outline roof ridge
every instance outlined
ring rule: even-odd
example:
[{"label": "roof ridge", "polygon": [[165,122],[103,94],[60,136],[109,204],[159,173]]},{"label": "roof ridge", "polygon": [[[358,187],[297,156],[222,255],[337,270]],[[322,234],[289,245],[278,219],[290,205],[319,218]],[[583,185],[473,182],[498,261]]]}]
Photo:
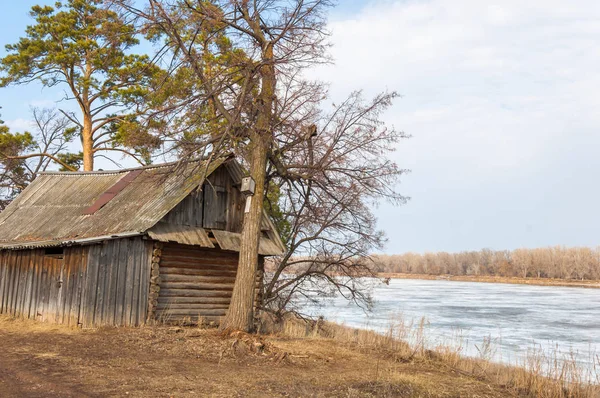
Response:
[{"label": "roof ridge", "polygon": [[95,175],[112,175],[126,173],[133,171],[142,170],[161,168],[172,166],[179,162],[170,162],[167,163],[143,166],[131,168],[127,168],[114,170],[105,170],[83,171],[44,171],[37,173],[40,175],[70,175],[74,176]]},{"label": "roof ridge", "polygon": [[[187,160],[182,160],[136,167],[113,170],[78,171],[73,172],[65,171],[44,171],[37,173],[40,175],[70,175],[74,176],[95,175],[112,175],[131,172],[132,171],[145,170],[163,168],[174,166],[181,163],[193,163],[208,160],[210,155],[203,157],[195,158]],[[223,158],[227,159],[233,156],[232,154],[224,154],[224,155],[216,157],[212,160]]]}]

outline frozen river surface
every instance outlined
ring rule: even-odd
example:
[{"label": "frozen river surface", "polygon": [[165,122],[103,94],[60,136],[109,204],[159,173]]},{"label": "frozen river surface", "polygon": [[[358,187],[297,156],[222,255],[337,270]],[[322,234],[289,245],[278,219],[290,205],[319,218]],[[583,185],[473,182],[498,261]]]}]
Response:
[{"label": "frozen river surface", "polygon": [[595,362],[600,346],[600,290],[595,289],[464,282],[437,280],[414,280],[392,279],[389,285],[377,284],[374,290],[375,306],[370,314],[340,298],[333,299],[324,306],[310,309],[312,313],[350,326],[385,331],[394,320],[400,317],[406,321],[418,321],[424,316],[428,322],[426,333],[430,344],[457,342],[456,335],[462,336],[463,355],[479,356],[478,350],[484,339],[491,338],[494,347],[493,360],[509,363],[521,363],[527,356],[528,350],[541,349],[548,353],[557,349],[563,353],[574,353],[579,363],[586,367]]}]

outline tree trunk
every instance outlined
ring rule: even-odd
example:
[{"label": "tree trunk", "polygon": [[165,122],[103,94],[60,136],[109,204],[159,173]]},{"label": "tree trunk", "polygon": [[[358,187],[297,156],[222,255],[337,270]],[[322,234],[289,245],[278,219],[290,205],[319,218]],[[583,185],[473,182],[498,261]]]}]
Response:
[{"label": "tree trunk", "polygon": [[244,215],[238,268],[230,305],[225,318],[221,325],[222,329],[240,330],[249,332],[253,329],[254,309],[255,283],[258,266],[258,252],[265,188],[267,153],[272,140],[271,123],[276,82],[275,75],[275,69],[272,63],[273,57],[273,46],[268,43],[263,53],[263,65],[260,72],[262,86],[260,94],[257,100],[258,114],[256,125],[250,135],[250,174],[255,181],[255,192],[251,202],[250,211]]},{"label": "tree trunk", "polygon": [[92,123],[91,116],[87,115],[84,115],[83,122],[82,134],[81,138],[82,140],[83,162],[83,167],[84,171],[93,171],[94,167],[93,139],[92,134]]},{"label": "tree trunk", "polygon": [[256,192],[251,201],[250,211],[244,215],[239,262],[234,287],[230,304],[226,317],[221,325],[222,329],[242,330],[248,332],[253,329],[255,285],[258,262],[258,252],[263,206],[267,149],[269,141],[259,135],[254,133],[251,154],[252,160],[250,172],[256,183]]},{"label": "tree trunk", "polygon": [[[91,103],[89,99],[89,86],[85,84],[82,91],[81,106],[83,114],[82,138],[83,165],[84,171],[93,171],[94,167],[94,154],[93,149],[94,142],[93,137],[91,107]],[[91,63],[88,55],[86,53],[86,63],[85,65],[86,71],[84,76],[86,81],[90,81],[92,74],[92,63]]]}]

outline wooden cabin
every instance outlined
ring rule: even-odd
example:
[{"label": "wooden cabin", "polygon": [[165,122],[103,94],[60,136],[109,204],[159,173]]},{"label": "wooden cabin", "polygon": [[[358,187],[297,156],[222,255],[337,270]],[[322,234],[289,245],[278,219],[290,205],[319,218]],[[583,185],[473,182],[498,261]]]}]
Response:
[{"label": "wooden cabin", "polygon": [[[238,263],[241,227],[244,213],[244,198],[239,189],[244,170],[233,158],[213,160],[208,166],[202,162],[192,162],[182,166],[162,165],[115,171],[75,172],[46,172],[37,177],[0,215],[0,313],[55,323],[91,327],[103,325],[135,326],[156,320],[171,322],[184,321],[217,321],[224,316],[229,305]],[[264,256],[281,254],[285,248],[266,212],[263,218],[259,254],[260,273],[257,277],[257,297],[260,292]]]}]

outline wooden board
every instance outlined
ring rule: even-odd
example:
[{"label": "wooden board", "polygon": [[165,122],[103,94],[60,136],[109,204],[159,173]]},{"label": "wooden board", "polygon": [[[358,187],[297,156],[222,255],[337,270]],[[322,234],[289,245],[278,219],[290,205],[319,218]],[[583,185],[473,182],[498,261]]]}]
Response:
[{"label": "wooden board", "polygon": [[195,245],[210,248],[214,248],[214,246],[205,230],[201,227],[197,226],[193,226],[170,224],[164,222],[160,222],[147,232],[151,239],[166,243],[170,242],[188,245]]},{"label": "wooden board", "polygon": [[165,216],[162,221],[174,225],[178,225],[197,226],[202,227],[203,223],[203,204],[204,198],[202,189],[197,189],[190,194]]},{"label": "wooden board", "polygon": [[[239,252],[241,241],[241,234],[227,231],[211,230],[221,249],[231,251]],[[259,243],[259,255],[279,255],[283,254],[282,249],[272,240],[265,237],[261,237]]]}]

